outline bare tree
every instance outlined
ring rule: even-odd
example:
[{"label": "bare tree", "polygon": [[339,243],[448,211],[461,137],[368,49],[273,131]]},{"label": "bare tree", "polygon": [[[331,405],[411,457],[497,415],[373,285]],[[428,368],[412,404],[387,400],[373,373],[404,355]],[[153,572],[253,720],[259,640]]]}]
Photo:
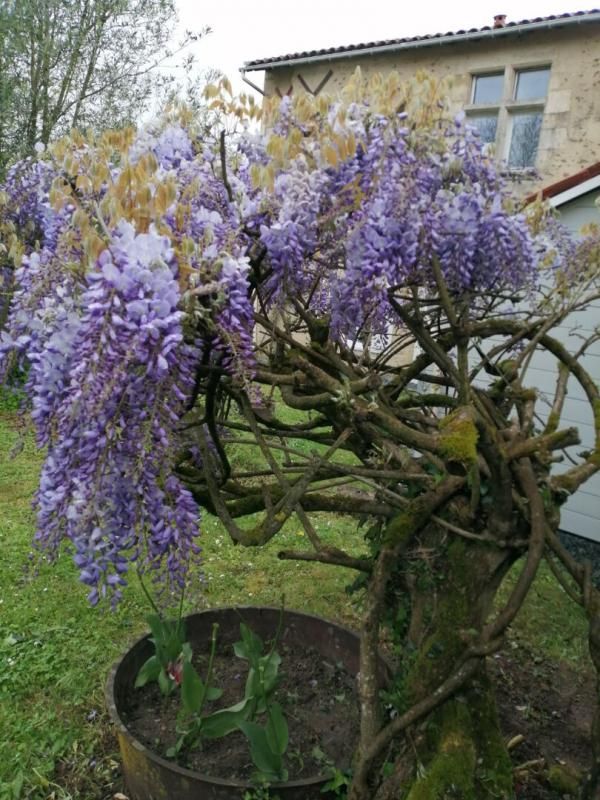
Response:
[{"label": "bare tree", "polygon": [[[168,49],[177,18],[173,0],[17,0],[0,0],[0,174],[11,159],[30,153],[37,141],[45,145],[54,137],[75,128],[103,128],[131,123],[145,109],[151,96],[168,90],[173,80],[171,72],[157,68],[167,66],[175,53]],[[177,53],[201,35],[188,32],[176,48]]]}]

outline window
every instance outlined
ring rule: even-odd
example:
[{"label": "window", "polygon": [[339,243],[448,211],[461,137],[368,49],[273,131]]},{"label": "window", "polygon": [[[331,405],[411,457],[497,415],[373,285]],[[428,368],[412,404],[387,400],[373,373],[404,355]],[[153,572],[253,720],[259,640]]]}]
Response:
[{"label": "window", "polygon": [[472,100],[473,104],[497,104],[502,100],[504,79],[504,71],[500,72],[475,76],[473,84],[473,96]]},{"label": "window", "polygon": [[508,160],[509,167],[516,168],[525,168],[533,166],[536,158],[542,119],[542,112],[512,113],[512,132]]},{"label": "window", "polygon": [[[473,108],[469,113],[469,121],[478,131],[482,141],[485,146],[493,145],[496,140],[498,124],[498,114],[503,95],[504,79],[504,71],[478,75],[473,77],[472,96],[472,104]],[[488,107],[484,110],[478,110],[476,106]]]},{"label": "window", "polygon": [[[539,68],[516,71],[513,98],[516,104],[510,108],[510,126],[511,130],[510,143],[508,154],[508,167],[515,169],[534,167],[537,154],[544,107],[548,89],[550,71],[548,67]],[[522,110],[522,103],[531,103],[530,107]]]},{"label": "window", "polygon": [[547,95],[550,68],[543,68],[541,69],[531,69],[518,71],[516,75],[514,98],[516,100],[534,100],[545,99]]},{"label": "window", "polygon": [[548,93],[550,66],[535,66],[517,69],[511,67],[473,75],[471,87],[471,102],[466,109],[468,121],[477,129],[485,150],[495,145],[498,159],[505,161],[510,169],[519,170],[535,166],[546,98]]},{"label": "window", "polygon": [[490,114],[473,114],[469,116],[469,121],[478,131],[481,139],[484,145],[489,145],[494,143],[496,139],[497,128],[498,124],[498,112]]},{"label": "window", "polygon": [[375,331],[365,331],[358,339],[346,338],[346,345],[355,351],[358,354],[362,353],[367,345],[370,356],[374,357],[378,355],[386,349],[392,343],[393,328],[390,323],[383,323],[383,325]]}]

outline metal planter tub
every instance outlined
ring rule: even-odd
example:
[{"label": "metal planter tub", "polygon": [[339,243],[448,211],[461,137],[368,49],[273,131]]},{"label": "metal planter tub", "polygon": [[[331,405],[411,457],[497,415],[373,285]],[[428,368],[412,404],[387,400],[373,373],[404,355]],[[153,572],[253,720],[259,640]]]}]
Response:
[{"label": "metal planter tub", "polygon": [[[140,667],[153,652],[148,635],[138,641],[111,670],[106,689],[107,707],[117,730],[125,780],[131,800],[240,800],[253,784],[211,777],[209,768],[206,774],[183,768],[151,751],[132,735],[123,722],[123,712],[134,689],[135,680]],[[359,668],[359,637],[351,631],[319,617],[286,610],[284,614],[281,636],[281,643],[303,648],[312,647],[325,659],[341,664],[346,672],[355,676]],[[225,644],[238,640],[240,617],[265,641],[274,635],[279,621],[280,609],[261,607],[215,608],[191,615],[185,620],[188,637],[192,643],[209,641],[213,623],[219,623],[219,637]],[[328,775],[317,775],[311,778],[294,780],[272,785],[272,794],[283,800],[323,800],[322,788],[328,779]],[[382,672],[387,670],[382,660]]]}]

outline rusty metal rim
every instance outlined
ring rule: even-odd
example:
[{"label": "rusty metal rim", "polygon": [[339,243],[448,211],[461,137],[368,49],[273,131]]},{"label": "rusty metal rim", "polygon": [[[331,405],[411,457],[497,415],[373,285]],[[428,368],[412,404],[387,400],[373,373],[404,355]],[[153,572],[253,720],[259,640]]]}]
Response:
[{"label": "rusty metal rim", "polygon": [[[105,690],[105,698],[108,711],[112,721],[123,735],[127,737],[135,749],[141,752],[151,761],[161,768],[169,770],[186,778],[196,778],[223,787],[239,789],[251,788],[251,784],[247,782],[233,781],[215,777],[182,767],[161,757],[141,743],[130,731],[121,718],[115,702],[115,684],[117,673],[126,655],[149,638],[149,633],[137,639],[113,665],[110,671]],[[288,787],[293,788],[307,788],[314,787],[320,783],[324,783],[332,777],[327,774],[321,774],[312,778],[295,780],[272,784],[273,789]],[[334,627],[358,639],[358,634],[349,628],[322,617],[286,608],[285,613],[296,614]],[[235,609],[240,612],[251,609],[279,612],[278,608],[266,606],[218,606],[213,608],[191,614],[187,617],[209,614],[218,611]]]}]

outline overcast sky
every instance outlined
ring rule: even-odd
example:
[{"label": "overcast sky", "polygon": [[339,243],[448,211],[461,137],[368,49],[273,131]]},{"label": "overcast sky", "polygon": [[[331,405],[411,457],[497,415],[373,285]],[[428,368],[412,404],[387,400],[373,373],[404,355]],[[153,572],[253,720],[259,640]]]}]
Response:
[{"label": "overcast sky", "polygon": [[[385,39],[452,31],[491,24],[495,14],[506,14],[508,22],[566,12],[585,10],[587,6],[568,0],[450,0],[445,2],[394,0],[289,0],[177,0],[182,28],[197,30],[208,24],[213,32],[193,48],[199,67],[217,67],[230,77],[238,91],[244,87],[239,78],[239,68],[247,61],[301,51]],[[248,77],[262,86],[263,73],[253,73]]]}]

